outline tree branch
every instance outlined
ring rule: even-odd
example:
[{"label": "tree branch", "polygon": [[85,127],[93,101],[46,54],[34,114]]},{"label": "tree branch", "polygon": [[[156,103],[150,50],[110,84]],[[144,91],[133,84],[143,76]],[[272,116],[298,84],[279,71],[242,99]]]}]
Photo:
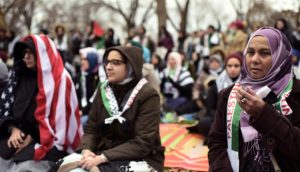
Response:
[{"label": "tree branch", "polygon": [[180,14],[181,14],[180,30],[182,32],[185,34],[186,34],[187,21],[189,20],[187,20],[188,16],[188,10],[190,2],[190,0],[186,0],[186,1],[183,11],[182,10]]},{"label": "tree branch", "polygon": [[167,13],[167,18],[170,22],[172,26],[173,26],[175,30],[179,32],[180,30],[176,25],[172,19],[170,18],[168,14]]},{"label": "tree branch", "polygon": [[178,1],[179,0],[175,0],[177,7],[180,12],[180,14],[183,10]]},{"label": "tree branch", "polygon": [[238,17],[240,13],[240,12],[238,8],[233,1],[234,0],[230,0],[230,2],[234,9],[237,15]]},{"label": "tree branch", "polygon": [[233,7],[235,11],[238,11],[238,9],[233,0],[230,0],[230,2]]},{"label": "tree branch", "polygon": [[141,24],[145,23],[148,18],[150,10],[153,8],[154,4],[155,1],[153,0],[147,8],[146,11],[143,16]]},{"label": "tree branch", "polygon": [[[6,9],[2,10],[4,11],[4,15],[6,15],[10,9],[16,5],[16,4],[21,3],[21,0],[14,0],[9,4],[7,5]],[[25,1],[25,3],[26,3],[26,2]]]},{"label": "tree branch", "polygon": [[126,21],[128,20],[128,16],[126,16],[126,15],[121,9],[121,7],[119,1],[117,2],[118,8],[115,7],[110,4],[107,3],[102,0],[99,2],[99,3],[104,6],[112,10],[113,11],[117,12],[117,13],[121,14]]},{"label": "tree branch", "polygon": [[131,4],[131,10],[129,16],[130,23],[134,23],[135,17],[136,15],[139,2],[139,0],[134,0]]}]

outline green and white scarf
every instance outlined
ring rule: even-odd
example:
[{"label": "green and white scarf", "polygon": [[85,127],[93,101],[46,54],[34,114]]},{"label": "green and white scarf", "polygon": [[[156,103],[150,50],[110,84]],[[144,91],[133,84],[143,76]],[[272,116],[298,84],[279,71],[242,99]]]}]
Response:
[{"label": "green and white scarf", "polygon": [[105,119],[105,124],[111,124],[114,120],[118,120],[121,123],[125,122],[126,120],[122,115],[125,111],[129,109],[132,104],[133,103],[136,96],[141,89],[147,82],[148,81],[144,78],[142,78],[138,83],[133,90],[126,103],[122,111],[120,111],[116,98],[112,89],[109,85],[107,79],[101,86],[101,94],[102,100],[106,109],[110,116],[110,117]]},{"label": "green and white scarf", "polygon": [[[236,83],[233,88],[229,96],[229,99],[227,105],[227,113],[226,111],[227,119],[227,140],[228,148],[227,150],[231,165],[234,171],[239,171],[239,157],[238,153],[239,149],[239,134],[240,124],[241,114],[244,113],[237,101],[236,95],[237,91],[237,88],[241,86],[239,83]],[[292,88],[293,82],[292,78],[291,77],[288,84],[281,93],[278,97],[278,101],[274,104],[273,104],[277,110],[281,112],[284,116],[291,114],[292,110],[289,106],[286,101],[286,99],[290,94]],[[251,127],[253,132],[257,132],[258,133],[253,127],[249,125]],[[257,92],[257,93],[261,90],[258,90]]]}]

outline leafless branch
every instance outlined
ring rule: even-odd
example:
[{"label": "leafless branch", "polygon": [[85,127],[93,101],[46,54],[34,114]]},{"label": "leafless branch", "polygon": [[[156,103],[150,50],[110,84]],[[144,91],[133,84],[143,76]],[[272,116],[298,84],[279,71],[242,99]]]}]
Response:
[{"label": "leafless branch", "polygon": [[173,27],[176,31],[180,31],[180,30],[176,25],[174,21],[170,18],[168,14],[167,13],[167,17]]},{"label": "leafless branch", "polygon": [[12,2],[8,4],[3,11],[4,11],[4,15],[8,13],[10,9],[17,5],[18,4],[19,4],[23,1],[19,0],[12,0],[14,1],[10,1]]},{"label": "leafless branch", "polygon": [[235,5],[234,0],[230,0],[230,2],[236,12],[238,12],[238,8],[236,4]]},{"label": "leafless branch", "polygon": [[122,15],[124,19],[126,19],[127,21],[128,18],[124,12],[123,12],[121,8],[120,3],[121,2],[117,1],[118,8],[117,8],[106,2],[102,0],[100,0],[99,3],[104,6],[112,10],[113,11],[114,11]]},{"label": "leafless branch", "polygon": [[146,11],[143,16],[141,24],[145,23],[149,16],[149,14],[151,10],[154,6],[154,2],[156,1],[153,0],[147,8]]},{"label": "leafless branch", "polygon": [[129,17],[131,23],[134,23],[135,17],[137,10],[139,2],[139,0],[134,0],[131,4],[131,8],[130,12]]},{"label": "leafless branch", "polygon": [[177,7],[180,12],[180,14],[183,10],[178,1],[179,0],[175,0]]}]

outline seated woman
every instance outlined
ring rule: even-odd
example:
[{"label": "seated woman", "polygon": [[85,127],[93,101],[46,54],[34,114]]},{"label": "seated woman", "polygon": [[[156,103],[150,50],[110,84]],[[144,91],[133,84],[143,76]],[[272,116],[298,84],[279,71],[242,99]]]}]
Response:
[{"label": "seated woman", "polygon": [[[143,57],[141,49],[133,46],[129,47],[118,46],[107,49],[103,57],[107,79],[99,88],[91,108],[88,121],[82,141],[78,151],[81,151],[82,157],[79,161],[77,166],[82,169],[89,170],[95,168],[103,172],[119,171],[121,169],[130,171],[136,169],[143,171],[163,171],[164,154],[164,150],[161,144],[159,132],[160,113],[160,99],[158,94],[142,76]],[[63,170],[65,166],[63,164],[59,170]],[[78,157],[78,153],[70,156]]]},{"label": "seated woman", "polygon": [[76,90],[78,98],[80,103],[81,119],[81,121],[84,127],[87,121],[88,115],[94,96],[93,97],[96,88],[99,83],[98,71],[99,65],[98,61],[99,57],[97,56],[99,56],[97,51],[90,51],[86,53],[80,53],[81,67],[80,73],[79,74],[76,80]]},{"label": "seated woman", "polygon": [[189,71],[183,69],[182,64],[182,58],[180,54],[176,52],[171,52],[168,56],[167,67],[160,73],[161,83],[161,90],[166,100],[165,105],[165,110],[175,110],[175,108],[191,100],[192,89],[194,82],[194,80],[191,75]]},{"label": "seated woman", "polygon": [[[8,83],[1,96],[0,107],[0,160],[1,170],[10,171],[20,171],[20,169],[27,171],[46,171],[50,168],[49,164],[40,168],[37,161],[44,162],[54,162],[71,152],[79,145],[82,131],[75,88],[69,75],[64,68],[61,58],[56,50],[52,41],[46,36],[29,35],[16,44],[14,48],[14,64],[11,76]],[[27,160],[35,160],[36,165],[32,166],[24,164]]]},{"label": "seated woman", "polygon": [[217,77],[216,81],[212,83],[208,90],[206,102],[206,111],[205,116],[199,116],[199,122],[196,126],[192,127],[189,128],[190,131],[199,133],[205,136],[207,136],[209,132],[214,118],[214,114],[217,108],[218,94],[221,90],[230,86],[235,83],[238,79],[240,75],[242,64],[242,54],[238,52],[233,54],[232,54],[225,58],[225,70]]},{"label": "seated woman", "polygon": [[237,83],[221,91],[214,122],[208,137],[208,145],[209,171],[241,171],[245,172],[262,171],[300,171],[300,143],[300,96],[300,83],[299,76],[295,75],[292,68],[292,49],[287,37],[278,30],[270,27],[264,27],[259,29],[252,34],[244,51],[243,66],[240,77]]},{"label": "seated woman", "polygon": [[8,79],[8,69],[5,63],[0,59],[0,96],[7,83]]},{"label": "seated woman", "polygon": [[192,89],[192,100],[187,103],[181,105],[176,108],[175,111],[180,115],[191,113],[196,113],[202,116],[205,114],[208,90],[213,84],[218,77],[223,71],[223,54],[218,51],[215,52],[209,56],[209,60],[207,65],[206,63],[202,71],[195,82]]},{"label": "seated woman", "polygon": [[242,53],[238,52],[232,54],[225,58],[225,69],[217,78],[212,84],[208,90],[206,102],[207,116],[209,116],[213,117],[214,114],[217,107],[218,94],[221,90],[230,86],[234,84],[238,79],[239,78],[242,66]]}]

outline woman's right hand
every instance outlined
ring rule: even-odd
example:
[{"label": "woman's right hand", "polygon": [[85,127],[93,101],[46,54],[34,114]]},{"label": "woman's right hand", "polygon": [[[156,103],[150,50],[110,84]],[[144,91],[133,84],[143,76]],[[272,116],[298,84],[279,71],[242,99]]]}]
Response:
[{"label": "woman's right hand", "polygon": [[84,149],[84,151],[83,149],[81,155],[82,153],[82,159],[89,157],[94,157],[97,155],[88,149]]},{"label": "woman's right hand", "polygon": [[21,146],[24,141],[25,134],[19,129],[16,127],[12,127],[11,134],[9,138],[7,143],[9,148],[13,147],[17,149],[21,147]]}]

